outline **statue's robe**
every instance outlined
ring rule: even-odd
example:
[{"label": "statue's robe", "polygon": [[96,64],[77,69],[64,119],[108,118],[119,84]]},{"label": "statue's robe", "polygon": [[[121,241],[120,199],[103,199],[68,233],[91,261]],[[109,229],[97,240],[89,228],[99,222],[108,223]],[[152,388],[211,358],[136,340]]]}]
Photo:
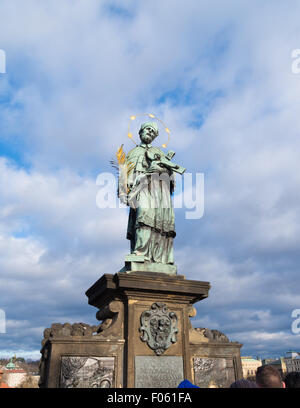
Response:
[{"label": "statue's robe", "polygon": [[[174,181],[170,179],[171,172],[165,168],[157,166],[147,158],[146,151],[148,150],[152,153],[164,154],[160,149],[142,143],[129,152],[126,159],[127,163],[131,163],[134,167],[128,179],[128,183],[129,197],[135,195],[136,205],[129,204],[131,208],[128,222],[127,237],[131,242],[131,253],[138,255],[143,255],[145,259],[151,262],[158,262],[168,264],[174,264],[173,249],[173,239],[176,235],[175,228],[175,218],[172,204],[171,195],[174,189]],[[139,180],[145,173],[147,172],[148,187],[142,188]],[[150,181],[152,180],[154,188],[150,189]],[[163,182],[165,175],[167,182]]]}]

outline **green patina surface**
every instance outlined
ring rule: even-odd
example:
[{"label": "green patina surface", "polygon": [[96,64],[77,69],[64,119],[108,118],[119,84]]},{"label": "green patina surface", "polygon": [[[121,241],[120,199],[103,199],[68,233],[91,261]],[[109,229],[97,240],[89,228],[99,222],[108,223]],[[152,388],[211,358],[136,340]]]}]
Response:
[{"label": "green patina surface", "polygon": [[[169,274],[176,274],[176,267],[174,267],[173,240],[176,236],[174,211],[171,196],[175,187],[173,171],[182,173],[186,170],[171,162],[167,155],[158,148],[151,144],[158,135],[158,129],[156,123],[148,122],[141,125],[140,134],[141,144],[130,151],[125,160],[133,167],[126,181],[127,185],[127,203],[130,207],[127,233],[127,237],[131,242],[131,258],[126,260],[131,262],[135,270],[141,269],[141,264],[135,266],[134,262],[144,262],[142,270],[163,271]],[[172,157],[175,152],[170,152]]]}]

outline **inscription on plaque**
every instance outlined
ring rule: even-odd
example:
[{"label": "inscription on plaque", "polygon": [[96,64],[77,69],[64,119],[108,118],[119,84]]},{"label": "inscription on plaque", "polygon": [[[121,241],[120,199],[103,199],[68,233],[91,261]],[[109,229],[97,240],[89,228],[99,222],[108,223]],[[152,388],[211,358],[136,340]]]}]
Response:
[{"label": "inscription on plaque", "polygon": [[235,375],[233,363],[233,358],[212,358],[194,357],[194,368],[195,384],[201,388],[208,388],[212,387],[221,388],[228,388],[235,380]]},{"label": "inscription on plaque", "polygon": [[184,380],[183,369],[183,360],[182,356],[135,356],[135,388],[177,388],[179,383]]}]

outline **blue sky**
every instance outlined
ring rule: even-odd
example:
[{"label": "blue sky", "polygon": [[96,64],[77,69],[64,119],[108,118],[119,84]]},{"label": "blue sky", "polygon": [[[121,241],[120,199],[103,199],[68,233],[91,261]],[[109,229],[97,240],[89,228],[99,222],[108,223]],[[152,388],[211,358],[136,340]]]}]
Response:
[{"label": "blue sky", "polygon": [[[205,214],[200,220],[185,220],[184,210],[176,209],[175,259],[179,272],[189,279],[210,281],[212,286],[209,298],[197,304],[197,315],[193,320],[193,326],[222,330],[231,340],[243,343],[242,354],[276,357],[291,349],[300,349],[299,336],[291,333],[292,309],[300,309],[299,250],[300,241],[299,188],[300,75],[292,74],[292,50],[300,47],[299,2],[226,0],[152,1],[123,0],[119,1],[77,0],[60,2],[31,0],[21,3],[14,0],[2,0],[0,7],[0,48],[6,51],[7,72],[0,75],[0,308],[6,312],[8,333],[0,335],[0,355],[20,355],[38,357],[43,330],[54,322],[84,322],[95,324],[95,309],[87,305],[85,291],[105,272],[115,273],[121,268],[129,247],[126,239],[127,209],[100,210],[96,205],[96,175],[109,169],[109,162],[122,142],[126,151],[134,147],[126,137],[129,115],[150,111],[163,120],[172,131],[169,148],[176,151],[176,161],[191,171],[205,174]],[[161,132],[161,143],[165,142],[166,134]]]}]

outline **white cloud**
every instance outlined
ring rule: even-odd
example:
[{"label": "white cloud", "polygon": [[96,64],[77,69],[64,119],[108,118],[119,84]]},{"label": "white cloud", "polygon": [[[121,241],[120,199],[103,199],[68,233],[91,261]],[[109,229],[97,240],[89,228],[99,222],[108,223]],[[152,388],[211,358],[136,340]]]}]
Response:
[{"label": "white cloud", "polygon": [[[125,240],[126,224],[126,210],[117,209],[101,210],[96,207],[96,197],[97,187],[94,180],[78,176],[70,171],[46,174],[35,171],[30,172],[14,167],[7,160],[0,159],[0,188],[3,194],[0,199],[2,209],[0,221],[0,288],[1,308],[5,310],[7,319],[7,334],[3,338],[4,346],[12,339],[11,347],[16,347],[20,338],[21,332],[26,332],[24,343],[40,343],[42,334],[41,325],[50,325],[53,321],[60,321],[68,310],[70,319],[78,317],[84,320],[79,305],[87,305],[87,299],[84,293],[103,273],[116,273],[124,264],[124,257],[129,250]],[[95,310],[90,309],[90,322],[94,321]],[[107,255],[103,258],[104,247]]]},{"label": "white cloud", "polygon": [[[97,188],[93,174],[110,168],[108,163],[118,146],[124,141],[126,152],[131,146],[126,136],[129,115],[141,112],[153,112],[172,130],[170,147],[177,151],[176,161],[191,171],[205,172],[205,214],[201,220],[185,220],[181,210],[177,211],[176,259],[181,273],[192,279],[208,280],[212,282],[211,296],[197,306],[199,322],[240,335],[253,348],[256,340],[271,347],[266,333],[285,333],[288,327],[291,309],[299,307],[299,164],[299,97],[300,77],[291,73],[291,50],[299,47],[298,3],[289,6],[279,1],[266,2],[254,1],[246,5],[237,0],[183,3],[167,0],[163,2],[109,1],[100,3],[95,0],[58,2],[29,0],[23,5],[13,0],[3,0],[0,7],[1,14],[0,37],[7,55],[7,73],[0,87],[7,100],[1,104],[0,121],[2,141],[21,148],[31,170],[19,169],[2,159],[0,163],[0,241],[2,292],[16,321],[17,310],[8,299],[18,295],[25,301],[33,320],[32,327],[43,327],[43,322],[33,311],[37,304],[52,307],[53,318],[67,318],[70,305],[78,308],[71,316],[81,316],[82,292],[104,272],[115,273],[121,265],[129,247],[125,239],[127,219],[126,210],[99,210],[95,204]],[[247,340],[247,325],[253,331],[258,324],[260,336]],[[282,351],[291,339],[283,336],[275,346]],[[159,140],[164,143],[167,135],[162,132]],[[47,286],[49,297],[43,294]],[[239,321],[244,331],[238,331]]]}]

